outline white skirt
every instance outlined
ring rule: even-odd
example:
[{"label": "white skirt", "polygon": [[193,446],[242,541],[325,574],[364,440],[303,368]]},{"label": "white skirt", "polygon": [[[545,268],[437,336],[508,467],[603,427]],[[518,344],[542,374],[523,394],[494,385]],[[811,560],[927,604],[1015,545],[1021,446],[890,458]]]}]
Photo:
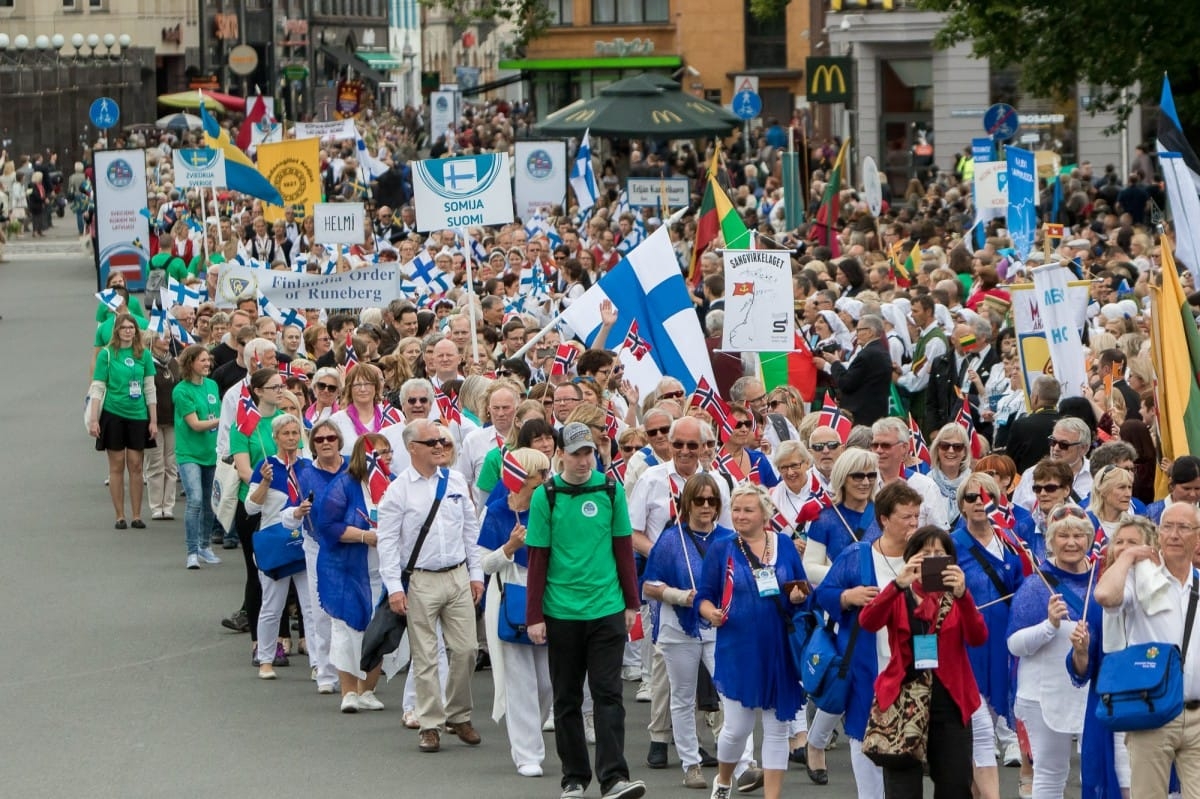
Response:
[{"label": "white skirt", "polygon": [[329,663],[339,671],[351,674],[360,679],[365,679],[366,674],[360,670],[363,632],[357,631],[350,627],[343,621],[332,617],[331,623]]}]

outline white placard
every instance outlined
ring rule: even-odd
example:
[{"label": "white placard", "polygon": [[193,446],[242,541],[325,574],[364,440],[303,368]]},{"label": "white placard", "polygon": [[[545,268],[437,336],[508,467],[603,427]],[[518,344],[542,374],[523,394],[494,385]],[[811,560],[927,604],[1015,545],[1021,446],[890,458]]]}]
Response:
[{"label": "white placard", "polygon": [[789,252],[780,250],[724,250],[723,255],[725,279],[725,319],[722,348],[728,350],[766,352],[791,352],[794,345],[794,317],[791,260]]},{"label": "white placard", "polygon": [[175,185],[182,188],[192,188],[213,189],[226,186],[225,151],[215,148],[195,148],[173,150],[173,160]]},{"label": "white placard", "polygon": [[324,244],[361,244],[365,239],[365,208],[363,203],[314,203],[314,241]]},{"label": "white placard", "polygon": [[1006,217],[1008,202],[1007,179],[1007,164],[1003,161],[976,161],[973,183],[977,213],[977,219],[985,220]]},{"label": "white placard", "polygon": [[535,216],[539,210],[564,203],[567,174],[566,142],[559,140],[544,141],[516,141],[515,146],[515,180],[514,191],[517,215],[524,221]]},{"label": "white placard", "polygon": [[356,131],[353,118],[321,122],[297,122],[294,127],[296,139],[313,138],[318,138],[323,141],[356,139]]},{"label": "white placard", "polygon": [[672,212],[689,205],[690,201],[690,188],[688,178],[628,178],[627,183],[627,194],[628,204],[632,207],[650,206],[658,208],[661,204],[663,186],[665,185],[668,203]]},{"label": "white placard", "polygon": [[471,226],[507,224],[513,220],[513,204],[510,159],[507,153],[444,159],[427,159],[412,163],[413,185],[418,229],[423,232],[450,228],[458,230]]},{"label": "white placard", "polygon": [[458,116],[458,107],[457,92],[451,91],[432,91],[430,95],[430,135],[431,141],[435,141],[448,130],[457,126]]},{"label": "white placard", "polygon": [[[1044,374],[1053,373],[1062,385],[1062,396],[1079,396],[1082,381],[1086,379],[1084,359],[1080,355],[1080,332],[1086,324],[1090,283],[1085,281],[1066,282],[1070,270],[1056,266],[1038,268],[1060,273],[1052,278],[1056,285],[1044,290],[1043,285],[1051,275],[1043,272],[1039,281],[1038,269],[1034,271],[1035,283],[1011,285],[1012,311],[1027,400],[1034,380]],[[1063,352],[1063,342],[1074,339],[1074,352],[1066,352],[1066,366],[1060,367],[1055,351]],[[1052,342],[1049,333],[1056,330],[1057,341]],[[1059,293],[1066,285],[1065,300]],[[1064,325],[1071,330],[1063,331]],[[1063,281],[1059,286],[1058,277]]]},{"label": "white placard", "polygon": [[862,171],[862,180],[865,199],[872,216],[879,217],[882,210],[882,189],[880,181],[878,166],[872,157],[868,156],[863,160]]},{"label": "white placard", "polygon": [[264,297],[281,310],[299,309],[382,307],[401,295],[399,264],[371,265],[349,271],[327,275],[314,275],[246,266],[234,263],[221,264],[217,288],[217,303],[219,307],[229,307],[242,299]]},{"label": "white placard", "polygon": [[97,244],[100,254],[100,284],[105,285],[110,272],[119,270],[125,277],[126,284],[130,291],[138,291],[145,287],[144,275],[149,261],[149,213],[147,203],[145,153],[141,150],[100,150],[95,153],[95,181]]}]

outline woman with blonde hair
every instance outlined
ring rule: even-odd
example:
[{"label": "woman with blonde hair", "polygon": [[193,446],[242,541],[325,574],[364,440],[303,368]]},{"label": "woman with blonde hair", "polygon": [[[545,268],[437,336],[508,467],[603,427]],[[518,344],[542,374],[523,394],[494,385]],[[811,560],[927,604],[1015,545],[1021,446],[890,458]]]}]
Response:
[{"label": "woman with blonde hair", "polygon": [[360,363],[347,370],[341,397],[342,409],[331,415],[330,419],[337,425],[343,436],[342,454],[349,455],[359,437],[371,433],[378,433],[388,424],[382,402],[384,385],[382,372],[372,364]]},{"label": "woman with blonde hair", "polygon": [[959,486],[971,471],[971,460],[970,443],[965,429],[959,424],[952,422],[945,425],[939,430],[930,447],[931,467],[928,476],[933,479],[939,490],[945,503],[948,521],[952,526],[957,523],[960,513],[957,498]]},{"label": "woman with blonde hair", "polygon": [[1110,540],[1120,526],[1130,518],[1133,487],[1133,475],[1127,470],[1112,463],[1101,469],[1095,476],[1087,511],[1095,529],[1103,531],[1105,541]]},{"label": "woman with blonde hair", "polygon": [[873,541],[879,534],[873,501],[878,485],[878,458],[871,451],[855,448],[847,448],[839,455],[830,475],[831,505],[823,509],[808,529],[808,542],[804,555],[805,570],[815,585],[819,585],[840,553],[854,543]]}]

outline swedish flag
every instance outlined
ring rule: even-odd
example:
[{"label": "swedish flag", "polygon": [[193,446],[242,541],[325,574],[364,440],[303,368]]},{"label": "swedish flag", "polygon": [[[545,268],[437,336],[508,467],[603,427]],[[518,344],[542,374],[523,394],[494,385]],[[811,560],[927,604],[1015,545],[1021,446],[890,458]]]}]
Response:
[{"label": "swedish flag", "polygon": [[284,205],[283,200],[278,191],[254,165],[246,155],[231,142],[229,135],[209,113],[203,104],[200,105],[200,115],[204,128],[206,145],[222,150],[225,155],[227,188],[261,199],[275,205]]}]

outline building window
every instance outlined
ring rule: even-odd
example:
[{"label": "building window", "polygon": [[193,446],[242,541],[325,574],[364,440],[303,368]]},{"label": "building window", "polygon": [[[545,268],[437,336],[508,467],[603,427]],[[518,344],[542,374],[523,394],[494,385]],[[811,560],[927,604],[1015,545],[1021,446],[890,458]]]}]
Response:
[{"label": "building window", "polygon": [[660,23],[669,21],[668,0],[592,0],[592,24],[623,24]]},{"label": "building window", "polygon": [[545,0],[548,11],[550,15],[550,26],[569,26],[573,24],[573,0]]},{"label": "building window", "polygon": [[[62,6],[64,10],[76,10],[76,0],[63,0]],[[11,0],[7,3],[0,2],[0,6],[7,5],[12,5]]]},{"label": "building window", "polygon": [[758,19],[751,14],[747,2],[745,17],[745,62],[748,69],[787,68],[787,35],[786,12],[781,8],[775,17],[770,19]]},{"label": "building window", "polygon": [[104,6],[104,0],[89,0],[89,7],[93,9],[102,9]]}]

